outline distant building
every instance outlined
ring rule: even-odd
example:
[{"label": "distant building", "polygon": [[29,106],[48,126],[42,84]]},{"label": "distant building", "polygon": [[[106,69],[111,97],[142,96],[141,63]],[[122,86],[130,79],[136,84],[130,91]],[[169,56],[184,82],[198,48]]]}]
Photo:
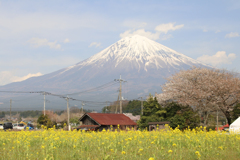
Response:
[{"label": "distant building", "polygon": [[130,118],[123,114],[115,114],[97,113],[85,113],[79,120],[82,125],[78,127],[77,128],[77,129],[88,130],[88,129],[93,130],[97,130],[102,131],[103,129],[108,130],[106,129],[111,129],[111,125],[113,130],[118,129],[118,124],[120,130],[125,130],[128,128],[132,129],[132,128],[136,129],[137,127],[137,123],[136,123],[130,119]]}]

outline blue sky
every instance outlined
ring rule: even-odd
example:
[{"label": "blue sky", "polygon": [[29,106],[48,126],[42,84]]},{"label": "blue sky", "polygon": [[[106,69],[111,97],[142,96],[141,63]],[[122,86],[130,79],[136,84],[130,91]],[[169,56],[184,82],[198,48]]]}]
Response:
[{"label": "blue sky", "polygon": [[0,1],[0,85],[22,80],[32,76],[46,74],[77,63],[97,53],[125,36],[129,36],[135,34],[139,34],[152,39],[166,46],[190,57],[218,67],[236,71],[240,71],[240,5],[240,1],[223,1],[219,0],[205,1],[189,1],[151,0],[147,1],[135,0],[130,1],[126,0],[84,1],[69,0],[35,1],[26,0],[20,1]]}]

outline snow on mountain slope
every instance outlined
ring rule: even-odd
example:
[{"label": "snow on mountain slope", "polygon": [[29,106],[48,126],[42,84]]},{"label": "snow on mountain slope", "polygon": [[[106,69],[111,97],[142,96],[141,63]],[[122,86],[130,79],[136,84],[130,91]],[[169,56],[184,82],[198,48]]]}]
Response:
[{"label": "snow on mountain slope", "polygon": [[206,65],[198,61],[186,56],[171,49],[154,41],[142,36],[136,35],[135,36],[127,37],[122,39],[115,43],[93,56],[73,66],[69,67],[62,71],[59,75],[71,70],[79,69],[83,68],[87,66],[92,66],[103,67],[106,65],[109,67],[113,68],[126,67],[130,67],[136,69],[139,71],[143,69],[147,72],[149,68],[159,69],[162,68],[168,68],[172,67],[178,69],[183,64],[190,66],[202,66]]}]

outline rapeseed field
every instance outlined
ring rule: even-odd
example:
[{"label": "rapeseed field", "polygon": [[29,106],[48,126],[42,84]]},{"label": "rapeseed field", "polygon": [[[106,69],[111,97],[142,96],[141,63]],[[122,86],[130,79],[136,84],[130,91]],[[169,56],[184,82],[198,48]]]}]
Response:
[{"label": "rapeseed field", "polygon": [[15,160],[19,159],[28,160],[46,160],[50,159],[61,160],[73,159],[94,160],[112,159],[139,160],[177,159],[182,159],[186,160],[191,159],[203,159],[210,160],[232,159],[230,160],[240,159],[240,134],[235,134],[221,133],[214,131],[210,131],[208,132],[201,128],[197,128],[192,130],[188,129],[184,131],[180,131],[179,129],[169,129],[165,130],[157,131],[135,131],[131,130],[127,131],[112,131],[92,132],[70,131],[63,131],[52,129],[44,129],[37,131],[0,131],[0,158],[5,160]]}]

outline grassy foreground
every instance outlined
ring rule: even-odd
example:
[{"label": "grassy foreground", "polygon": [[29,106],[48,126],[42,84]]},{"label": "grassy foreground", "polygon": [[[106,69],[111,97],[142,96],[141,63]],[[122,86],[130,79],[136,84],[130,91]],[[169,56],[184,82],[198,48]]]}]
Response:
[{"label": "grassy foreground", "polygon": [[233,160],[240,159],[240,134],[234,134],[218,133],[214,131],[207,132],[203,131],[199,128],[193,130],[179,131],[178,129],[166,131],[154,131],[150,132],[146,131],[133,131],[109,132],[111,131],[95,132],[59,131],[53,129],[38,131],[21,131],[17,132],[9,131],[0,131],[0,159],[16,160],[19,159],[40,159],[38,160],[49,159],[63,160],[70,159],[94,159],[124,159],[128,160],[133,159],[139,160],[168,159],[210,159],[212,160],[229,159]]}]

